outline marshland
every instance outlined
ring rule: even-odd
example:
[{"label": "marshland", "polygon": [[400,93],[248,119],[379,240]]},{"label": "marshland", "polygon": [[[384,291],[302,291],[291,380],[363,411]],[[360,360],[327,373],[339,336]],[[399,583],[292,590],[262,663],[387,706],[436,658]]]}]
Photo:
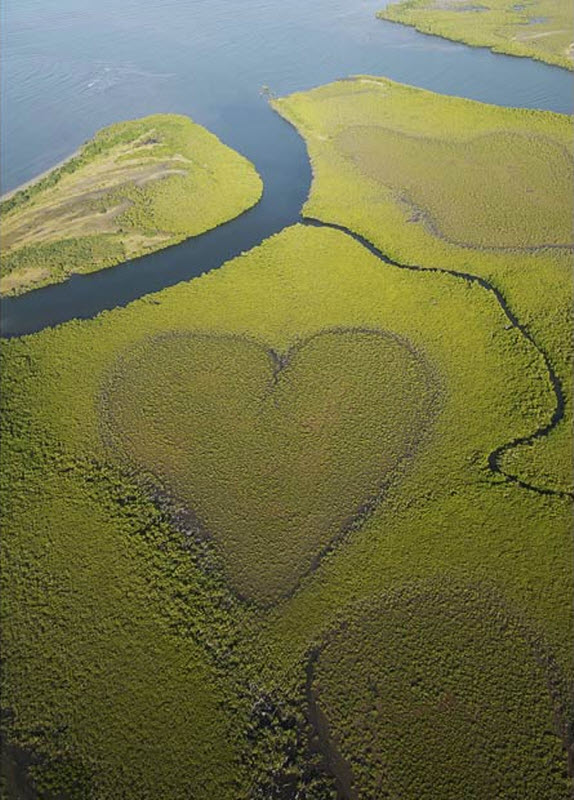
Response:
[{"label": "marshland", "polygon": [[572,484],[571,441],[572,173],[570,77],[566,69],[435,38],[376,17],[381,2],[298,3],[249,2],[235,15],[226,3],[133,0],[123,6],[54,0],[48,5],[9,2],[6,13],[2,241],[2,796],[7,798],[351,800],[384,796],[436,800],[495,797],[564,800],[572,795]]}]

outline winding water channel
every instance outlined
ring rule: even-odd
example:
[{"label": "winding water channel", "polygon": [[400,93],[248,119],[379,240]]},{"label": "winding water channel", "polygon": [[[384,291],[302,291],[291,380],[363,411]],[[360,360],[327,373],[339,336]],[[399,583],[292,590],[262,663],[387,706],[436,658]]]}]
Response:
[{"label": "winding water channel", "polygon": [[260,90],[264,84],[280,95],[358,73],[378,74],[447,94],[454,94],[492,103],[570,112],[573,106],[570,73],[529,60],[498,55],[417,33],[411,29],[373,18],[382,0],[319,0],[312,4],[297,0],[281,5],[275,0],[247,0],[238,7],[225,0],[162,0],[129,0],[121,5],[104,0],[95,9],[92,0],[12,0],[5,10],[3,72],[3,191],[9,190],[66,157],[99,128],[117,120],[163,111],[184,113],[213,130],[221,139],[253,161],[264,182],[264,197],[254,209],[212,231],[168,249],[100,272],[73,276],[68,281],[2,301],[1,330],[3,336],[25,335],[74,318],[87,318],[215,268],[301,218],[300,211],[312,180],[305,145],[295,130],[270,109]]},{"label": "winding water channel", "polygon": [[362,236],[338,224],[324,222],[310,218],[303,218],[303,222],[308,225],[331,228],[349,235],[382,261],[398,268],[422,272],[426,271],[445,274],[457,279],[476,284],[493,294],[503,313],[511,326],[518,330],[541,355],[551,384],[555,399],[555,405],[551,415],[546,423],[528,435],[516,438],[501,445],[489,453],[487,463],[492,473],[535,493],[542,495],[551,495],[570,498],[574,497],[572,492],[531,484],[504,470],[502,466],[504,455],[517,446],[531,444],[537,440],[546,436],[563,420],[565,412],[565,401],[563,387],[547,353],[539,346],[526,326],[521,323],[508,304],[501,291],[486,279],[470,273],[437,267],[403,264],[390,258]]}]

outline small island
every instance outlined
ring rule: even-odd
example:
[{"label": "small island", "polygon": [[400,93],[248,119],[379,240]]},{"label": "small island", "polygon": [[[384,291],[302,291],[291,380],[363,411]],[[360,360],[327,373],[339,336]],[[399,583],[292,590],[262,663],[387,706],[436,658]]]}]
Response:
[{"label": "small island", "polygon": [[400,0],[395,3],[391,3],[378,13],[379,18],[412,26],[424,33],[436,35],[474,46],[483,46],[502,53],[531,58],[572,70],[574,66],[574,44],[571,39],[574,22],[574,5],[568,0],[536,0],[526,3],[509,0],[429,0]]},{"label": "small island", "polygon": [[73,273],[95,271],[161,249],[202,233],[237,216],[255,204],[262,194],[262,183],[255,169],[248,160],[225,145],[214,135],[187,117],[173,114],[159,114],[115,124],[101,130],[67,161],[30,183],[4,197],[1,204],[3,249],[1,263],[0,291],[5,295],[21,293],[40,286],[65,280]]}]

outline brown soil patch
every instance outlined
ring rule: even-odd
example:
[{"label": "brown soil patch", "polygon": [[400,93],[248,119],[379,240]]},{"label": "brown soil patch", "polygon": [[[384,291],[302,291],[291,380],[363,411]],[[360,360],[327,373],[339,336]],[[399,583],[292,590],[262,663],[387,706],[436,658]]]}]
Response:
[{"label": "brown soil patch", "polygon": [[28,286],[49,276],[49,271],[40,267],[33,267],[11,273],[5,276],[0,279],[0,294],[8,294],[13,291],[24,285]]}]

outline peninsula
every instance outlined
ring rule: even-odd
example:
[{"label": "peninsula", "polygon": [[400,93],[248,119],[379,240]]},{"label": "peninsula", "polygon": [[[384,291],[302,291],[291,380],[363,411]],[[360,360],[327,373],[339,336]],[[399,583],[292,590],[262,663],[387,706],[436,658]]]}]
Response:
[{"label": "peninsula", "polygon": [[249,161],[225,145],[211,133],[185,116],[170,114],[158,114],[135,120],[118,123],[101,130],[66,162],[4,198],[1,204],[3,249],[1,258],[0,287],[1,294],[18,294],[37,287],[65,280],[73,273],[95,271],[161,249],[202,233],[237,216],[257,202],[262,194],[262,181]]}]

